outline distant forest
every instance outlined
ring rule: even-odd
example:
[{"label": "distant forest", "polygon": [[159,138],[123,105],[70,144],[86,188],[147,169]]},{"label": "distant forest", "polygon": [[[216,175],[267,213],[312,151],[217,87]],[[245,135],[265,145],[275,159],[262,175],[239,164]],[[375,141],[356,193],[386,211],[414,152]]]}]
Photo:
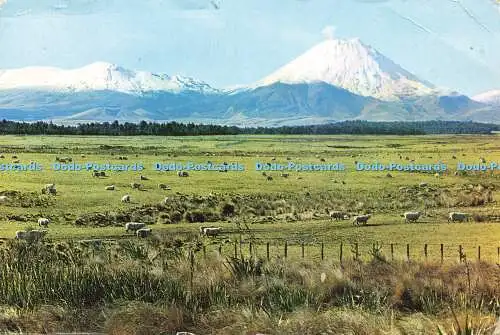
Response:
[{"label": "distant forest", "polygon": [[185,124],[176,122],[158,123],[144,121],[137,123],[119,123],[118,121],[97,123],[89,123],[74,125],[59,125],[48,122],[21,122],[2,120],[0,124],[0,134],[7,135],[88,135],[135,136],[141,135],[162,136],[226,135],[245,135],[260,134],[264,135],[285,134],[326,135],[348,134],[365,135],[414,135],[437,134],[488,134],[494,131],[500,131],[500,125],[473,122],[443,121],[397,122],[346,121],[328,124],[317,125],[243,128],[232,126],[209,125],[189,123]]}]

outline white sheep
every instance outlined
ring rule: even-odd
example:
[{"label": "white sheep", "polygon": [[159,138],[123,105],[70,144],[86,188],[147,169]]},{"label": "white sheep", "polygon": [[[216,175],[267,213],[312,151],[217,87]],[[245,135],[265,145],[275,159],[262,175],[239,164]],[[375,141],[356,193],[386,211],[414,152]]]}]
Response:
[{"label": "white sheep", "polygon": [[205,229],[210,228],[216,228],[211,226],[212,227],[208,227],[202,226],[199,228],[200,234],[200,235],[204,235],[205,233]]},{"label": "white sheep", "polygon": [[115,185],[108,185],[110,186],[106,186],[105,189],[106,190],[115,190]]},{"label": "white sheep", "polygon": [[145,223],[135,222],[129,222],[125,224],[126,232],[132,231],[136,231],[139,229],[147,227]]},{"label": "white sheep", "polygon": [[33,230],[29,231],[16,231],[16,239],[20,239],[29,240],[31,241],[38,240],[44,237],[47,232],[47,230]]},{"label": "white sheep", "polygon": [[28,232],[29,238],[33,240],[37,240],[42,238],[47,234],[47,230],[32,230]]},{"label": "white sheep", "polygon": [[457,221],[461,222],[465,221],[469,221],[469,215],[465,213],[457,212],[450,212],[448,216],[448,222],[453,222]]},{"label": "white sheep", "polygon": [[131,199],[130,196],[130,195],[127,194],[125,195],[121,198],[121,201],[125,203],[129,203]]},{"label": "white sheep", "polygon": [[165,197],[162,202],[164,205],[167,205],[169,201],[169,197]]},{"label": "white sheep", "polygon": [[136,231],[136,236],[141,238],[145,238],[150,235],[151,235],[152,231],[152,229],[150,228],[141,228],[137,230]]},{"label": "white sheep", "polygon": [[215,228],[211,227],[209,228],[204,228],[203,230],[203,234],[206,236],[217,236],[218,234],[222,232],[222,228],[220,227]]},{"label": "white sheep", "polygon": [[141,189],[142,187],[142,185],[138,183],[133,182],[130,184],[133,189]]},{"label": "white sheep", "polygon": [[46,184],[42,189],[42,193],[45,194],[55,194],[57,193],[56,189],[55,184]]},{"label": "white sheep", "polygon": [[353,226],[354,224],[359,225],[360,223],[365,224],[366,224],[368,220],[371,216],[370,214],[365,214],[367,215],[360,215],[355,217],[353,221]]},{"label": "white sheep", "polygon": [[405,222],[415,222],[419,219],[422,214],[423,213],[418,211],[416,212],[405,212],[403,215],[405,219]]},{"label": "white sheep", "polygon": [[50,219],[46,218],[39,218],[38,220],[38,224],[41,228],[42,226],[44,227],[48,227],[49,223],[50,223]]},{"label": "white sheep", "polygon": [[171,188],[166,184],[160,183],[159,185],[158,183],[158,188],[160,189],[167,190]]},{"label": "white sheep", "polygon": [[0,204],[4,204],[8,202],[9,200],[9,198],[7,196],[3,195],[1,196],[0,197]]},{"label": "white sheep", "polygon": [[349,216],[345,213],[340,211],[333,211],[330,213],[330,217],[333,219],[338,220],[342,220],[347,216]]}]

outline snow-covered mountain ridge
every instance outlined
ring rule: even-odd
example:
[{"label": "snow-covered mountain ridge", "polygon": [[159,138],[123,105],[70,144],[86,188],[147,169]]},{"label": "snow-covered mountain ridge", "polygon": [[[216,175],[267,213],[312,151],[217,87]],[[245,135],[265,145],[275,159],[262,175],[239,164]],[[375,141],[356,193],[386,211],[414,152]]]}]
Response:
[{"label": "snow-covered mountain ridge", "polygon": [[144,71],[133,71],[114,64],[103,62],[96,62],[80,68],[67,70],[53,67],[27,67],[19,69],[0,70],[0,90],[15,89],[32,89],[52,91],[73,92],[108,90],[125,93],[136,94],[151,91],[164,91],[171,92],[194,91],[202,93],[214,93],[218,91],[205,83],[189,77],[177,76],[171,76],[164,74],[157,74]]}]

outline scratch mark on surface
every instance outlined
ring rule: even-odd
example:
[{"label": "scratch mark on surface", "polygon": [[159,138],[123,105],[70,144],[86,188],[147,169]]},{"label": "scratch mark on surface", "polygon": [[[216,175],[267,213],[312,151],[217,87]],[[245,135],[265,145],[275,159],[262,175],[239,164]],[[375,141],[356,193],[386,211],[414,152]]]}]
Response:
[{"label": "scratch mark on surface", "polygon": [[491,33],[491,30],[476,17],[466,6],[464,6],[462,2],[458,0],[449,0],[459,5],[466,14],[477,24],[486,31]]}]

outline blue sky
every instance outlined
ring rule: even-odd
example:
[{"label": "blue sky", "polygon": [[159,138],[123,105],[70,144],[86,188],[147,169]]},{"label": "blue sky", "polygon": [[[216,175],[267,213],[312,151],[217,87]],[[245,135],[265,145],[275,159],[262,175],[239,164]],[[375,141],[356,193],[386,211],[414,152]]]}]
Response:
[{"label": "blue sky", "polygon": [[186,75],[203,80],[216,87],[246,84],[259,80],[321,41],[323,28],[332,26],[338,38],[360,37],[363,42],[372,46],[414,74],[437,85],[455,89],[469,95],[500,88],[500,6],[491,0],[205,0],[0,0],[0,68],[14,68],[35,65],[43,65],[67,68],[80,67],[96,61],[107,61],[134,69]]}]

